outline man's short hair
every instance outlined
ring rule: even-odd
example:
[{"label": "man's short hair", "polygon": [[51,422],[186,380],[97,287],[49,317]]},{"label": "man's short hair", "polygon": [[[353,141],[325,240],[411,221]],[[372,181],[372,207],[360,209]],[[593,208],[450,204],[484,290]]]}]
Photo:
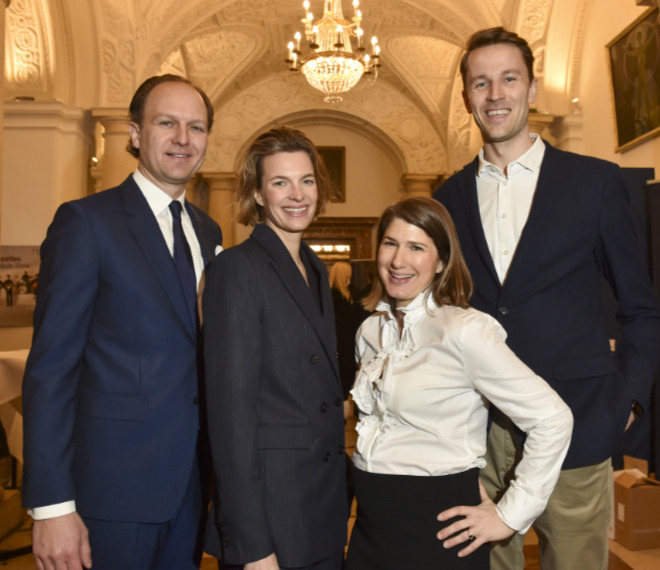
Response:
[{"label": "man's short hair", "polygon": [[527,41],[515,33],[507,30],[502,27],[495,27],[475,32],[468,40],[466,46],[466,51],[461,60],[460,65],[460,71],[464,87],[467,73],[467,61],[471,53],[477,49],[491,45],[504,44],[509,44],[517,48],[521,51],[529,76],[530,83],[534,78],[533,66],[534,64],[534,57]]}]

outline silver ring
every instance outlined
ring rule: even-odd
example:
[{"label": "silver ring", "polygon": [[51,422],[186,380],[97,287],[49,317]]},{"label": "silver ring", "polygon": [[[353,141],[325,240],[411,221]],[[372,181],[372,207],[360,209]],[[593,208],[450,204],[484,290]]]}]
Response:
[{"label": "silver ring", "polygon": [[471,532],[471,528],[469,527],[465,530],[467,531],[469,540],[471,541],[475,540],[476,536],[474,536]]}]

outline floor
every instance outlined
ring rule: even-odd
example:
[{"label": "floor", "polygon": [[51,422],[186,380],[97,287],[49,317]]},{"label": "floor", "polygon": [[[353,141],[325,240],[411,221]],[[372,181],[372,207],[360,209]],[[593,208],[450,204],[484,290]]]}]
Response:
[{"label": "floor", "polygon": [[[658,570],[660,566],[660,549],[637,551],[629,551],[614,541],[610,541],[610,561],[609,570]],[[31,542],[31,519],[27,517],[25,523],[16,531],[0,542],[0,568],[11,570],[35,570],[37,567],[31,554],[27,554],[4,561],[3,551],[21,548],[29,546]],[[529,554],[525,570],[541,570],[535,555],[535,537],[528,532],[525,551]],[[351,419],[347,423],[346,437],[349,453],[355,448],[355,434],[354,430],[355,420]],[[214,558],[206,557],[202,563],[202,570],[217,570],[218,566]],[[348,524],[350,530],[354,521],[354,511]]]}]

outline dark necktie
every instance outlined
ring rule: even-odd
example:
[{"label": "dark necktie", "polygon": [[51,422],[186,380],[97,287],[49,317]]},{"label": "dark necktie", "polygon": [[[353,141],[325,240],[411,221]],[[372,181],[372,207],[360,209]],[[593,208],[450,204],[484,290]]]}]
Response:
[{"label": "dark necktie", "polygon": [[178,201],[172,201],[169,206],[172,213],[173,221],[174,252],[173,257],[185,297],[194,322],[195,322],[197,285],[192,256],[190,248],[183,231],[181,216],[182,210],[182,204]]}]

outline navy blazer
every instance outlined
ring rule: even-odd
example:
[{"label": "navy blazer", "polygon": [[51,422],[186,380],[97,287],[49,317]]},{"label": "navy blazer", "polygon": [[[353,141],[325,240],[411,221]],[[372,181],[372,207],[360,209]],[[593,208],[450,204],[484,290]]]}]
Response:
[{"label": "navy blazer", "polygon": [[[531,209],[504,284],[500,284],[481,224],[476,185],[477,159],[449,179],[434,193],[434,197],[446,206],[455,222],[463,252],[474,281],[475,291],[471,305],[497,318],[508,333],[508,344],[520,358],[555,389],[571,408],[574,416],[574,433],[564,468],[584,466],[603,461],[612,455],[623,433],[634,398],[648,410],[650,393],[660,351],[660,309],[639,250],[635,225],[630,211],[629,196],[617,165],[602,160],[561,151],[546,143],[546,149]],[[611,284],[619,302],[618,318],[622,331],[616,358],[611,354],[602,296],[602,277]]]},{"label": "navy blazer", "polygon": [[319,276],[321,308],[283,243],[271,228],[259,223],[246,241],[221,253],[209,267],[203,298],[205,360],[209,431],[217,483],[214,521],[207,534],[206,551],[231,564],[244,564],[276,553],[280,565],[294,567],[311,565],[345,548],[348,513],[345,474],[343,399],[338,373],[332,300],[325,266],[303,241],[300,252]]},{"label": "navy blazer", "polygon": [[[42,247],[33,344],[27,363],[23,388],[24,423],[25,427],[23,500],[26,507],[40,507],[74,499],[80,515],[106,520],[158,523],[171,519],[182,501],[193,465],[199,426],[198,385],[198,342],[196,328],[186,304],[173,261],[155,217],[131,175],[118,187],[59,206]],[[187,205],[206,263],[212,258],[222,238],[219,226],[195,206]]]}]

